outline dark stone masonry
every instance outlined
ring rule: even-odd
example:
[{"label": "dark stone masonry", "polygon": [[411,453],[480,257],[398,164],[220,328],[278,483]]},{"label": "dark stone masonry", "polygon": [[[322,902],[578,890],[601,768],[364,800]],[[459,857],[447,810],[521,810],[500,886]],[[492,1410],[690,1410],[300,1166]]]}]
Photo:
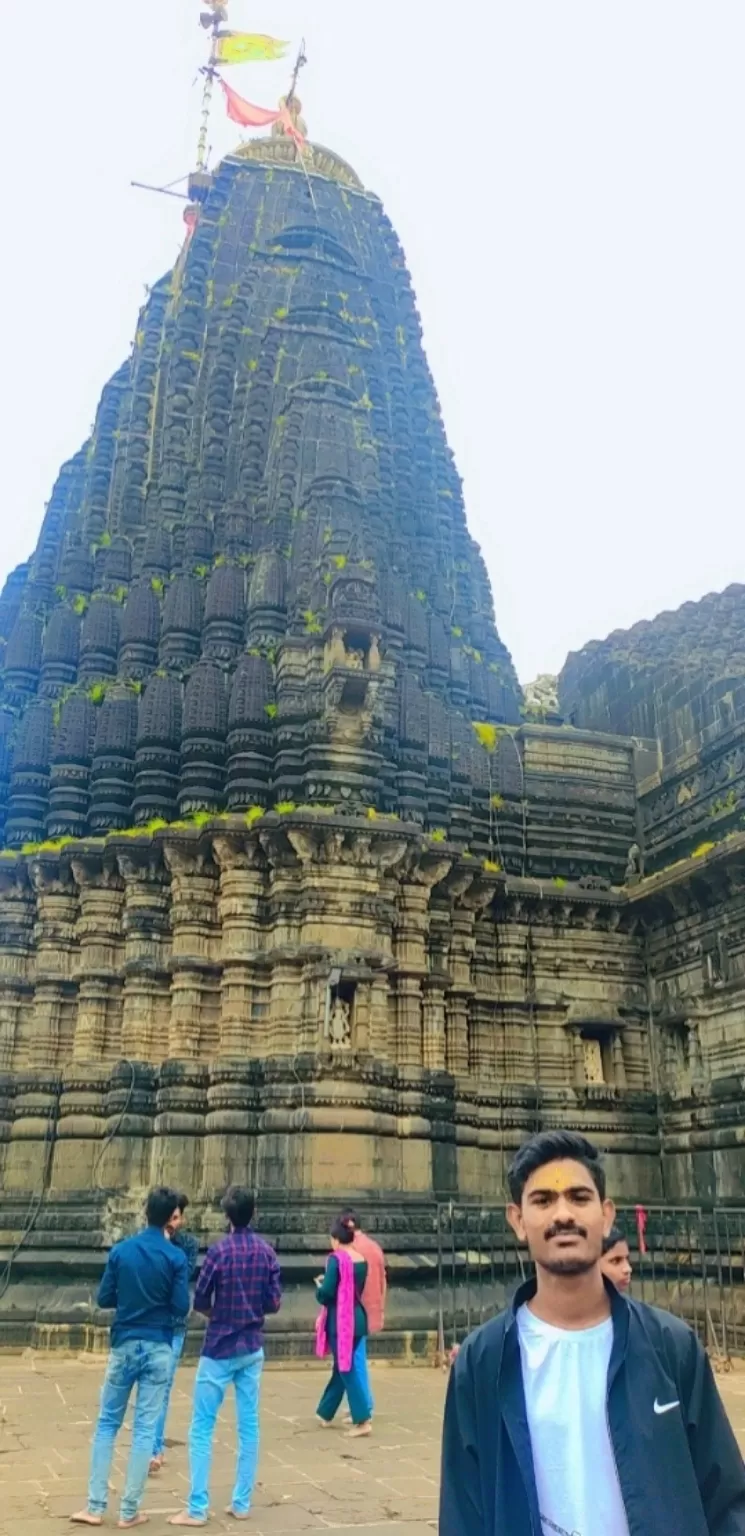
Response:
[{"label": "dark stone masonry", "polygon": [[733,587],[571,655],[557,684],[543,677],[524,695],[496,626],[485,564],[469,533],[401,246],[379,202],[337,155],[314,145],[304,172],[283,133],[244,146],[192,185],[195,222],[173,271],[156,283],[140,316],[131,356],[104,388],[90,441],[59,473],[32,558],[9,576],[0,604],[0,1249],[15,1261],[0,1289],[0,1343],[95,1341],[90,1295],[107,1244],[138,1220],[144,1188],[164,1177],[192,1193],[194,1224],[205,1240],[219,1228],[218,1196],[231,1178],[259,1188],[263,1227],[277,1242],[289,1291],[282,1348],[307,1326],[313,1275],[333,1210],[353,1198],[395,1259],[399,1295],[388,1346],[400,1351],[435,1327],[436,1202],[499,1203],[508,1154],[536,1126],[576,1125],[605,1147],[613,1191],[623,1202],[740,1200],[745,1129],[745,588]]}]

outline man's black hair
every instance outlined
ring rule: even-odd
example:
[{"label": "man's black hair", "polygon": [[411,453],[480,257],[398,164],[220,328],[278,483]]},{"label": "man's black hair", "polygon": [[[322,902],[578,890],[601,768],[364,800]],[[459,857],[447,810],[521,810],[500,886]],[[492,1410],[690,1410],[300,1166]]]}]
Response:
[{"label": "man's black hair", "polygon": [[255,1202],[253,1193],[241,1186],[234,1185],[229,1187],[222,1201],[222,1208],[227,1218],[235,1229],[241,1230],[249,1227],[254,1216]]},{"label": "man's black hair", "polygon": [[183,1214],[189,1205],[189,1197],[183,1192],[178,1194],[177,1201],[178,1210]]},{"label": "man's black hair", "polygon": [[148,1225],[159,1228],[163,1231],[175,1210],[180,1209],[178,1192],[172,1188],[161,1186],[150,1191],[147,1198],[145,1210]]},{"label": "man's black hair", "polygon": [[571,1160],[582,1164],[591,1175],[601,1200],[605,1198],[606,1185],[605,1174],[597,1148],[586,1138],[578,1133],[560,1130],[537,1133],[522,1145],[515,1154],[507,1173],[508,1186],[512,1202],[520,1205],[526,1184],[531,1176],[548,1163],[559,1160]]},{"label": "man's black hair", "polygon": [[602,1249],[603,1255],[607,1254],[617,1243],[623,1242],[628,1244],[628,1240],[626,1235],[618,1226],[614,1225],[608,1235],[604,1238]]},{"label": "man's black hair", "polygon": [[344,1208],[340,1214],[340,1221],[351,1220],[354,1226],[357,1231],[361,1230],[360,1217],[354,1208]]}]

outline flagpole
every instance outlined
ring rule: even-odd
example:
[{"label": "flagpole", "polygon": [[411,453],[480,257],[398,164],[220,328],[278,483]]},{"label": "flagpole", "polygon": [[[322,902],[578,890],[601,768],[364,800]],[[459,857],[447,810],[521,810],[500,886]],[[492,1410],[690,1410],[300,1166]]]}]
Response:
[{"label": "flagpole", "polygon": [[[197,154],[197,173],[204,173],[207,168],[208,137],[217,55],[218,33],[221,21],[225,19],[226,9],[225,0],[219,5],[215,4],[211,26],[212,32],[210,55],[207,66],[202,70],[204,77],[204,85],[202,99],[200,127]],[[213,0],[207,0],[208,4],[213,4]]]},{"label": "flagpole", "polygon": [[305,39],[303,38],[298,52],[293,71],[291,81],[290,90],[286,99],[286,105],[288,110],[294,99],[300,69],[307,63],[307,58],[305,50]]},{"label": "flagpole", "polygon": [[205,78],[202,98],[201,117],[197,154],[197,172],[204,172],[207,168],[207,150],[212,97],[213,93],[215,73],[217,39],[216,32],[213,36],[209,62],[203,72]]}]

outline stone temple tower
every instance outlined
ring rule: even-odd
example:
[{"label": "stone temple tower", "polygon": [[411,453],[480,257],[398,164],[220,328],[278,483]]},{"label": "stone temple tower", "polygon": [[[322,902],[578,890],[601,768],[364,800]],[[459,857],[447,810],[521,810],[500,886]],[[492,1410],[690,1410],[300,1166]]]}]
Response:
[{"label": "stone temple tower", "polygon": [[[486,568],[466,526],[461,486],[445,436],[402,249],[380,203],[336,154],[312,145],[300,165],[293,140],[281,132],[245,146],[194,182],[189,236],[173,271],[155,285],[140,316],[131,355],[103,390],[91,439],[59,474],[32,558],[10,576],[0,601],[0,1245],[7,1253],[24,1233],[24,1264],[1,1304],[2,1337],[29,1337],[29,1318],[74,1325],[107,1241],[137,1219],[145,1186],[164,1178],[190,1192],[197,1228],[215,1231],[217,1198],[231,1179],[258,1187],[264,1224],[301,1280],[338,1201],[358,1201],[401,1256],[432,1247],[435,1198],[499,1199],[509,1149],[536,1124],[581,1124],[606,1145],[618,1193],[660,1193],[658,1098],[638,900],[623,890],[628,850],[639,838],[635,778],[639,742],[526,710],[509,654],[497,634]],[[69,1285],[65,1307],[44,1288],[61,1263]]]}]

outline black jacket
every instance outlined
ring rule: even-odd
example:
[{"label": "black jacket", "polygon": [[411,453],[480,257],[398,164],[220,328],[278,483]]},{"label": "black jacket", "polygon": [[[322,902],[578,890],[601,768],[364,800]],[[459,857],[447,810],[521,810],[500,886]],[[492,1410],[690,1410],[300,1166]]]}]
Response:
[{"label": "black jacket", "polygon": [[[609,1284],[614,1335],[608,1374],[607,1412],[611,1439],[631,1536],[745,1536],[745,1467],[702,1346],[687,1325],[666,1312],[624,1298]],[[450,1377],[445,1410],[439,1536],[542,1536],[523,1386],[516,1311],[537,1289],[533,1279],[519,1289],[511,1308],[477,1330],[463,1344]],[[678,1399],[681,1407],[663,1414],[655,1413],[655,1400],[664,1405]]]}]

